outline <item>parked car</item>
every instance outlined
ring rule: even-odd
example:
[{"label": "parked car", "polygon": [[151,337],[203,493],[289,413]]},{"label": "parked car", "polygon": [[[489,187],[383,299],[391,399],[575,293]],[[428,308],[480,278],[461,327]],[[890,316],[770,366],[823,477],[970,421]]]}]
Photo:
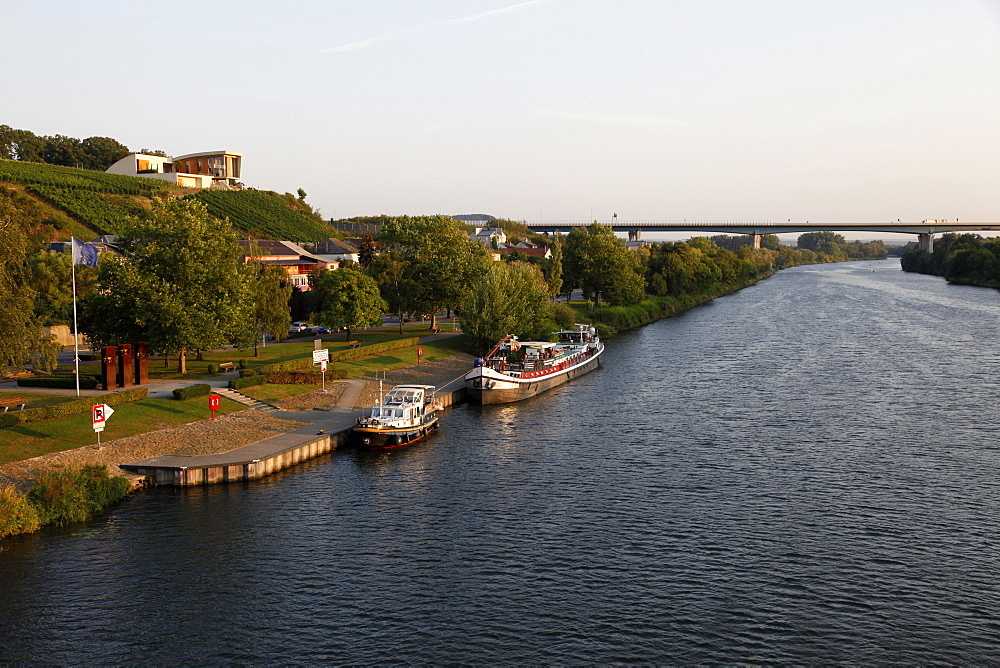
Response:
[{"label": "parked car", "polygon": [[289,334],[305,334],[312,333],[313,329],[312,326],[307,323],[303,322],[293,322],[289,329]]}]

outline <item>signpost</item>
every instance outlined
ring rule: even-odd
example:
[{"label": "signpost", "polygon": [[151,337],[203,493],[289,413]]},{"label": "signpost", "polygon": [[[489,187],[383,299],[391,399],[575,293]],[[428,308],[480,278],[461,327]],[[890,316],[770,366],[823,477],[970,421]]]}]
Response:
[{"label": "signpost", "polygon": [[417,350],[417,362],[418,366],[421,362],[421,360],[423,353],[423,351],[422,347],[418,347]]},{"label": "signpost", "polygon": [[313,350],[313,366],[319,365],[321,369],[322,379],[322,391],[325,391],[325,372],[326,372],[329,359],[329,349]]},{"label": "signpost", "polygon": [[97,449],[101,449],[100,437],[100,433],[104,430],[106,421],[114,412],[112,408],[105,404],[99,404],[92,407],[93,428],[97,436]]},{"label": "signpost", "polygon": [[209,398],[209,407],[212,414],[211,418],[214,422],[215,418],[215,412],[220,406],[220,396],[217,394],[211,394]]}]

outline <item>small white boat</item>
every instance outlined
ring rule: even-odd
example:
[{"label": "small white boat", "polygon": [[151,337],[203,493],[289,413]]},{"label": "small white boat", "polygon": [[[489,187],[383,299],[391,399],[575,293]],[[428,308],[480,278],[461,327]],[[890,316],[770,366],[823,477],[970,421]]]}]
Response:
[{"label": "small white boat", "polygon": [[443,407],[434,400],[434,385],[400,385],[394,387],[372,408],[369,416],[358,418],[352,431],[355,443],[359,447],[370,449],[392,449],[406,446],[420,439],[438,428],[437,412]]}]

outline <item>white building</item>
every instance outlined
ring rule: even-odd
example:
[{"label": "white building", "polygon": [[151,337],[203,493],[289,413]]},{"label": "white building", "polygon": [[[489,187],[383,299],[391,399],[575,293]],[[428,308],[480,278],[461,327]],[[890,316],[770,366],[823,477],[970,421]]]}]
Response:
[{"label": "white building", "polygon": [[222,150],[188,154],[171,158],[146,154],[131,154],[111,165],[105,172],[109,173],[157,179],[188,187],[199,188],[219,187],[224,188],[242,187],[239,183],[242,158],[240,153]]}]

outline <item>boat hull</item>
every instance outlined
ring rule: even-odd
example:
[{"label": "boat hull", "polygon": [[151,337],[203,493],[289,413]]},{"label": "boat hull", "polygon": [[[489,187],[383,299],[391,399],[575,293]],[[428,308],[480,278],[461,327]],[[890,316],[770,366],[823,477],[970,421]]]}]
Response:
[{"label": "boat hull", "polygon": [[401,448],[420,440],[438,428],[438,417],[421,425],[396,428],[384,428],[355,426],[352,431],[352,436],[356,447],[373,450],[387,450]]},{"label": "boat hull", "polygon": [[579,364],[552,375],[526,379],[515,379],[508,377],[492,379],[484,375],[477,378],[466,378],[467,401],[472,404],[489,405],[517,402],[532,397],[590,371],[599,366],[602,349],[590,358]]}]

